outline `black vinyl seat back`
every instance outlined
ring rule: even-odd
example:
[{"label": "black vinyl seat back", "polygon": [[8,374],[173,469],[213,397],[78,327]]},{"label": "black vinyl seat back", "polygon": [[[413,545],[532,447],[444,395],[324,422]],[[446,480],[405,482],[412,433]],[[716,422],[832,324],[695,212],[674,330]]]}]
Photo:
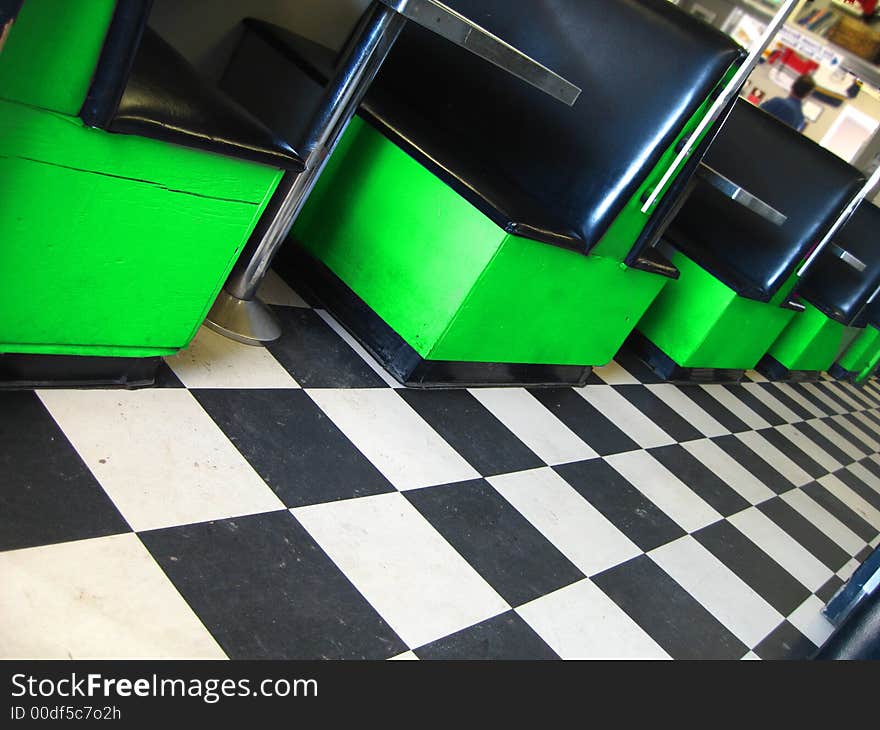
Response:
[{"label": "black vinyl seat back", "polygon": [[664,0],[546,0],[523,2],[502,0],[446,0],[450,6],[584,89],[572,109],[426,30],[409,23],[374,84],[376,106],[384,116],[427,120],[433,131],[445,137],[453,166],[469,159],[468,182],[472,187],[493,189],[514,224],[540,217],[536,230],[545,221],[575,234],[579,250],[588,251],[596,244],[691,118],[743,52],[730,38]]},{"label": "black vinyl seat back", "polygon": [[[822,252],[798,285],[797,294],[831,318],[844,324],[850,324],[856,321],[871,296],[880,284],[880,208],[866,200],[857,209],[846,225],[839,231],[828,248]],[[859,259],[866,267],[860,271],[840,258],[835,252],[835,247],[842,249]]]},{"label": "black vinyl seat back", "polygon": [[769,302],[807,254],[824,236],[864,183],[864,175],[835,155],[748,102],[740,98],[704,158],[705,164],[786,216],[785,223],[779,225],[726,196],[698,175],[689,197],[666,232],[666,238],[680,250],[743,297]]},{"label": "black vinyl seat back", "polygon": [[199,76],[195,69],[174,49],[147,25],[153,0],[118,0],[93,79],[79,116],[88,125],[112,132],[138,135],[295,171],[303,170],[305,164],[295,150],[252,115]]}]

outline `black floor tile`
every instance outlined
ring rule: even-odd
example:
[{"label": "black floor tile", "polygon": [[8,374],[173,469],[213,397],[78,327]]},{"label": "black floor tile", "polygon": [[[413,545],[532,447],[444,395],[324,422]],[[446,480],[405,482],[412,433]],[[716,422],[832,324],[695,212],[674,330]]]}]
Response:
[{"label": "black floor tile", "polygon": [[839,576],[835,575],[830,578],[825,584],[815,592],[816,596],[825,604],[827,605],[837,592],[845,583]]},{"label": "black floor tile", "polygon": [[595,576],[590,579],[622,609],[672,657],[678,659],[740,659],[749,648],[740,641],[685,590],[646,556],[642,555]]},{"label": "black floor tile", "polygon": [[156,375],[155,387],[166,388],[183,388],[184,386],[172,369],[164,360],[158,367]]},{"label": "black floor tile", "polygon": [[836,543],[782,499],[777,497],[757,505],[758,509],[830,569],[836,572],[849,561],[850,556]]},{"label": "black floor tile", "polygon": [[276,307],[272,309],[279,318],[284,333],[281,338],[268,345],[270,352],[303,388],[343,388],[388,387],[385,383],[344,340],[331,329],[313,310],[293,307]]},{"label": "black floor tile", "polygon": [[159,564],[230,658],[266,659],[384,659],[406,651],[406,646],[288,511],[282,511],[141,533],[141,539]]},{"label": "black floor tile", "polygon": [[764,660],[809,660],[818,648],[811,641],[792,625],[788,621],[784,621],[754,649],[754,653]]},{"label": "black floor tile", "polygon": [[869,542],[877,535],[877,531],[866,521],[820,484],[816,481],[806,485],[801,489],[857,535],[862,540]]},{"label": "black floor tile", "polygon": [[483,476],[492,476],[546,466],[544,462],[503,425],[500,421],[466,390],[426,390],[402,389],[398,393],[413,409]]},{"label": "black floor tile", "polygon": [[791,424],[819,447],[840,464],[845,465],[853,462],[854,460],[829,440],[809,423],[805,421]]},{"label": "black floor tile", "polygon": [[828,386],[828,381],[822,380],[815,384],[820,391],[820,392],[832,401],[837,404],[842,411],[847,412],[853,410],[853,404],[848,403],[830,388]]},{"label": "black floor tile", "polygon": [[[831,416],[834,412],[829,406],[803,386],[801,383],[790,383],[792,389],[805,399],[818,408],[823,417]],[[814,413],[811,417],[816,417]]]},{"label": "black floor tile", "polygon": [[678,444],[666,446],[648,450],[658,461],[718,512],[724,516],[732,515],[749,507],[750,503],[689,452]]},{"label": "black floor tile", "polygon": [[247,460],[288,507],[294,507],[395,491],[392,485],[366,458],[302,390],[212,389],[192,391],[195,397]]},{"label": "black floor tile", "polygon": [[834,475],[872,506],[876,509],[880,511],[880,492],[878,492],[868,485],[847,469],[845,468],[834,472]]},{"label": "black floor tile", "polygon": [[703,434],[694,427],[684,418],[648,389],[642,385],[622,385],[613,387],[649,419],[658,426],[677,442],[680,443],[703,438]]},{"label": "black floor tile", "polygon": [[879,478],[880,478],[880,466],[877,462],[870,458],[865,458],[860,460],[859,459],[859,463],[870,472]]},{"label": "black floor tile", "polygon": [[607,463],[599,459],[554,466],[554,470],[642,550],[649,551],[685,535],[685,531],[657,507]]},{"label": "black floor tile", "polygon": [[875,413],[871,410],[867,410],[862,412],[863,414],[879,428],[880,428],[880,414]]},{"label": "black floor tile", "polygon": [[666,382],[661,378],[640,358],[630,350],[626,344],[615,356],[614,361],[642,384],[656,384]]},{"label": "black floor tile", "polygon": [[763,382],[758,384],[771,395],[796,414],[801,420],[806,420],[813,417],[813,414],[792,398],[781,390],[775,383],[769,382]]},{"label": "black floor tile", "polygon": [[732,525],[726,521],[720,521],[693,533],[693,537],[697,540],[782,615],[788,615],[798,608],[812,593],[774,560]]},{"label": "black floor tile", "polygon": [[791,490],[794,486],[788,479],[734,435],[728,435],[719,437],[713,437],[712,440],[738,463],[742,466],[774,492],[778,494]]},{"label": "black floor tile", "polygon": [[678,385],[679,389],[726,429],[732,433],[743,432],[751,429],[741,420],[709,393],[699,385]]},{"label": "black floor tile", "polygon": [[521,617],[513,611],[509,611],[417,649],[413,652],[422,660],[556,660],[560,658]]},{"label": "black floor tile", "polygon": [[494,489],[482,479],[448,485],[411,490],[405,493],[405,497],[511,606],[515,607],[584,578],[583,574]]},{"label": "black floor tile", "polygon": [[0,550],[9,550],[103,536],[130,531],[129,526],[36,395],[29,391],[0,391],[0,531]]},{"label": "black floor tile", "polygon": [[729,384],[724,387],[746,406],[771,425],[775,426],[787,423],[785,419],[764,403],[742,385],[738,384]]},{"label": "black floor tile", "polygon": [[824,476],[829,472],[785,436],[774,428],[762,429],[758,433],[807,473],[814,479]]},{"label": "black floor tile", "polygon": [[612,422],[571,388],[533,389],[530,393],[595,451],[602,456],[637,450],[639,446]]},{"label": "black floor tile", "polygon": [[824,423],[830,428],[839,434],[840,436],[854,447],[869,456],[873,451],[871,448],[848,430],[841,424],[830,418],[824,419]]}]

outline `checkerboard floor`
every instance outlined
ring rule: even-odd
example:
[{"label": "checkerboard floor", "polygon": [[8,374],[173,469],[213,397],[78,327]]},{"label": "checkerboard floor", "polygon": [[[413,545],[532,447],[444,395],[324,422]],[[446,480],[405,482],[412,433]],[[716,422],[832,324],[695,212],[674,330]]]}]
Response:
[{"label": "checkerboard floor", "polygon": [[658,382],[638,361],[625,357],[596,371],[585,388],[416,391],[399,388],[324,311],[309,306],[273,274],[264,292],[284,323],[285,336],[267,349],[244,347],[203,329],[188,351],[167,360],[160,387],[144,390],[0,392],[0,653],[1,657],[458,658],[804,658],[832,631],[819,610],[878,541],[880,521],[880,387],[857,388],[827,379],[815,384],[771,384],[753,372],[743,385],[677,386]]}]

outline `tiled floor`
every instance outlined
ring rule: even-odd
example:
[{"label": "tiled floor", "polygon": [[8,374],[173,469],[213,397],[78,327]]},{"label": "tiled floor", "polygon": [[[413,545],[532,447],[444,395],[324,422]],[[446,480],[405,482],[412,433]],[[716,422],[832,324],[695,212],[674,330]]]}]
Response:
[{"label": "tiled floor", "polygon": [[313,310],[274,276],[267,291],[285,326],[285,338],[267,349],[247,348],[203,329],[189,350],[168,360],[161,387],[151,390],[0,392],[0,657],[460,658],[799,658],[808,656],[832,630],[819,610],[878,541],[880,513],[880,390],[835,383],[776,385],[753,373],[746,384],[677,387],[659,382],[629,357],[597,370],[585,388],[418,391],[400,389],[324,311]]}]

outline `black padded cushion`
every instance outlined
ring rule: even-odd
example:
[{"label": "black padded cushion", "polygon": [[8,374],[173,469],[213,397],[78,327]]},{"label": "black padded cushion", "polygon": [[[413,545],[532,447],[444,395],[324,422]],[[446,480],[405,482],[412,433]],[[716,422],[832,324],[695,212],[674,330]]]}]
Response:
[{"label": "black padded cushion", "polygon": [[684,253],[742,296],[760,301],[770,300],[815,244],[819,242],[865,181],[858,170],[770,115],[744,100],[740,99],[703,159],[706,164],[787,216],[786,223],[778,226],[730,199],[698,177],[689,198],[666,232],[666,238]]},{"label": "black padded cushion", "polygon": [[111,132],[134,134],[295,171],[303,170],[303,160],[292,148],[247,111],[202,80],[187,61],[150,28],[145,28],[123,94],[107,128]]},{"label": "black padded cushion", "polygon": [[826,250],[817,259],[798,285],[797,292],[800,296],[831,318],[845,324],[851,324],[858,316],[870,297],[880,284],[880,208],[867,201],[861,204],[849,221],[833,239],[839,247],[851,253],[868,266],[863,272],[859,272]]},{"label": "black padded cushion", "polygon": [[[586,251],[596,244],[689,119],[743,53],[731,39],[664,0],[547,0],[513,3],[508,0],[446,0],[449,5],[584,89],[573,109],[426,30],[409,22],[378,75],[362,109],[366,118],[431,169],[489,217],[511,232]],[[290,34],[274,28],[274,37],[283,39],[293,61],[311,51]],[[313,55],[306,61],[327,78],[326,60]]]}]

